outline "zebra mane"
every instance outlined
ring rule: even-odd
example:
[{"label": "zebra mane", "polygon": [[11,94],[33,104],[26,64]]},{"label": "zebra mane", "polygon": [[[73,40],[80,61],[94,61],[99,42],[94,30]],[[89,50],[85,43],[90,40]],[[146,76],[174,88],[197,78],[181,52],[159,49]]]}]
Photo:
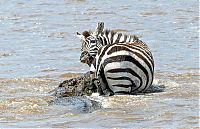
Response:
[{"label": "zebra mane", "polygon": [[[111,33],[111,35],[120,34],[121,34],[125,36],[129,36],[134,37],[135,40],[139,40],[139,37],[136,35],[132,35],[124,33],[122,33],[116,30],[106,29],[102,31],[103,32],[99,34],[102,34],[100,35],[107,34]],[[89,37],[89,36],[93,35],[94,32],[91,30],[87,31],[85,31],[81,34],[85,36],[85,38]]]},{"label": "zebra mane", "polygon": [[138,40],[140,38],[136,35],[134,35],[130,34],[132,35],[124,33],[123,33],[116,30],[105,29],[102,33],[102,34],[106,34],[107,32],[107,34],[111,33],[111,35],[120,34],[124,35],[125,36],[129,36],[134,37],[135,40]]}]

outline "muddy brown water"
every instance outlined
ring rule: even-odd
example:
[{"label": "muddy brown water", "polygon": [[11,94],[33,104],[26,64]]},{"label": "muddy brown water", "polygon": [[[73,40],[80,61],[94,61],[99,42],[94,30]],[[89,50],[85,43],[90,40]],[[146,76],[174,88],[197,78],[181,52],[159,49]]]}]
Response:
[{"label": "muddy brown water", "polygon": [[[64,128],[162,128],[199,128],[199,35],[198,20],[199,22],[198,5],[196,0],[168,1],[145,0],[127,1],[111,1],[73,0],[47,1],[37,0],[33,1],[19,0],[1,0],[0,3],[0,127],[3,128]],[[153,85],[156,87],[161,88],[162,92],[156,92],[143,95],[102,97],[95,96],[87,97],[74,97],[59,99],[48,95],[48,92],[56,87],[59,83],[68,78],[76,77],[90,69],[87,66],[79,62],[80,48],[79,40],[75,37],[76,31],[81,31],[95,28],[97,21],[105,21],[105,27],[128,33],[139,35],[142,40],[147,42],[155,58],[155,79]]]}]

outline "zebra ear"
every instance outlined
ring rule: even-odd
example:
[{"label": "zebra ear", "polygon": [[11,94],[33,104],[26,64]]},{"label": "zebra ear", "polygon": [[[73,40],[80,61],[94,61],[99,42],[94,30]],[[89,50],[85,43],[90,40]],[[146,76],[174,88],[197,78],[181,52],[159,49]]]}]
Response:
[{"label": "zebra ear", "polygon": [[85,40],[85,36],[77,32],[78,33],[76,33],[78,38],[82,41],[83,40],[84,41]]},{"label": "zebra ear", "polygon": [[93,34],[94,37],[95,35],[95,37],[99,35],[99,34],[103,32],[104,26],[104,22],[101,22],[101,21],[97,23],[97,25],[96,29]]}]

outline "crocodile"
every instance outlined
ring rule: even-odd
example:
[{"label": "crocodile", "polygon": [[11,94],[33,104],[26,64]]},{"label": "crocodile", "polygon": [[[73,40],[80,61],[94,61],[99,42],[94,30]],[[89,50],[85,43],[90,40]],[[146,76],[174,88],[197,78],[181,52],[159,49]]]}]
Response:
[{"label": "crocodile", "polygon": [[90,76],[90,72],[88,72],[86,73],[81,76],[73,78],[66,80],[59,84],[56,88],[49,92],[51,96],[52,95],[58,97],[62,97],[79,96],[85,96],[83,95],[89,96],[93,93],[97,92],[97,88],[93,81],[92,80]]}]

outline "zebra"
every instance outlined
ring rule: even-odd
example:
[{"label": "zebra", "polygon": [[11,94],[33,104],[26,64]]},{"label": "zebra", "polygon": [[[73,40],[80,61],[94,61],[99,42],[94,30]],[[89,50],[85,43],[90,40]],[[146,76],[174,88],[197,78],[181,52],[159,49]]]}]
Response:
[{"label": "zebra", "polygon": [[99,22],[97,25],[96,29],[94,32],[90,31],[85,31],[81,34],[77,32],[77,36],[80,40],[82,43],[82,45],[81,52],[85,52],[89,50],[90,52],[89,51],[90,56],[90,60],[84,60],[84,58],[80,58],[82,59],[81,62],[90,65],[92,60],[96,56],[98,49],[102,46],[109,44],[121,43],[125,43],[129,42],[138,41],[138,43],[140,43],[148,49],[148,47],[145,43],[140,40],[139,40],[138,36],[134,35],[129,35],[117,32],[116,31],[107,29],[103,30],[104,28],[104,24],[103,22]]},{"label": "zebra", "polygon": [[[103,31],[97,27],[97,31],[92,34],[86,31],[82,35],[77,33],[78,37],[81,39],[82,43],[81,56],[80,58],[81,62],[88,64],[90,67],[91,76],[97,80],[98,84],[96,84],[98,88],[98,92],[102,95],[127,94],[134,94],[139,92],[143,92],[152,84],[153,78],[154,68],[154,64],[153,57],[149,49],[146,44],[134,36],[125,35],[121,33],[115,33],[110,30],[110,36],[106,36],[109,31]],[[111,39],[108,39],[112,37],[118,37]]]}]

